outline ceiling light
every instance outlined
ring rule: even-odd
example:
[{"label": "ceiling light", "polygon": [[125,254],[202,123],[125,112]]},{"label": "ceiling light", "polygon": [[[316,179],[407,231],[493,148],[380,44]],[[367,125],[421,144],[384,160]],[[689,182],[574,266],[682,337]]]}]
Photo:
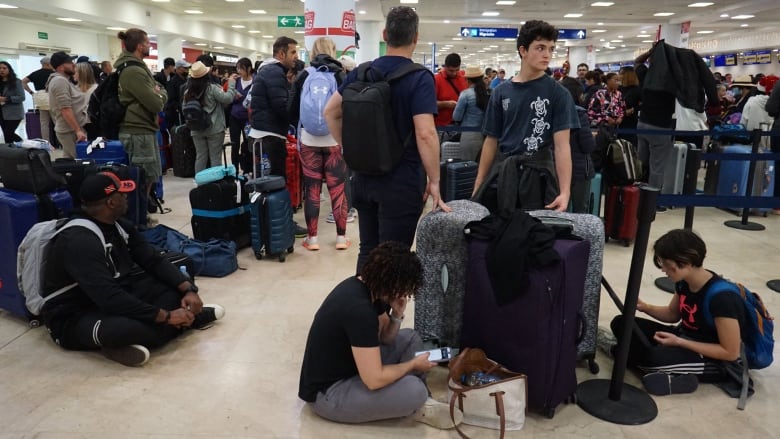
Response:
[{"label": "ceiling light", "polygon": [[692,8],[699,7],[705,7],[713,5],[715,3],[709,2],[698,2],[690,4],[689,3],[688,7],[694,7]]},{"label": "ceiling light", "polygon": [[454,41],[461,41],[464,39],[460,37],[455,37],[451,39]]},{"label": "ceiling light", "polygon": [[263,38],[274,38],[274,36],[272,35],[263,35]]},{"label": "ceiling light", "polygon": [[583,14],[581,13],[568,13],[564,15],[564,18],[579,18],[583,16]]},{"label": "ceiling light", "polygon": [[504,41],[512,42],[516,41],[516,39],[510,38],[505,38]]},{"label": "ceiling light", "polygon": [[365,15],[367,12],[364,10],[359,10],[358,13],[362,15]]},{"label": "ceiling light", "polygon": [[646,34],[640,34],[635,36],[638,38],[646,38],[651,36],[647,34]]},{"label": "ceiling light", "polygon": [[224,0],[227,2],[244,2],[244,0]]},{"label": "ceiling light", "polygon": [[[214,49],[223,49],[226,47],[222,46],[214,46]],[[225,0],[229,2],[243,1],[244,0]]]},{"label": "ceiling light", "polygon": [[604,29],[603,29],[595,29],[590,31],[593,33],[603,33],[608,31]]},{"label": "ceiling light", "polygon": [[712,30],[701,30],[703,31],[698,31],[697,34],[711,34],[715,32]]},{"label": "ceiling light", "polygon": [[597,25],[601,26],[605,24],[603,22],[599,22],[598,21]]},{"label": "ceiling light", "polygon": [[246,27],[243,25],[233,25],[230,27],[237,29],[243,29]]},{"label": "ceiling light", "polygon": [[657,17],[665,17],[674,15],[674,13],[672,12],[659,12],[659,13],[652,14]]},{"label": "ceiling light", "polygon": [[500,12],[496,11],[486,11],[482,13],[482,16],[499,16],[500,14]]},{"label": "ceiling light", "polygon": [[624,38],[624,36],[622,35],[618,35],[619,40],[620,39]]},{"label": "ceiling light", "polygon": [[595,52],[600,52],[600,49],[595,49]]},{"label": "ceiling light", "polygon": [[171,1],[169,0],[152,0],[152,2],[166,3]]},{"label": "ceiling light", "polygon": [[68,22],[79,22],[83,21],[81,19],[66,17],[60,17],[56,19],[61,21]]},{"label": "ceiling light", "polygon": [[606,40],[602,38],[603,39],[598,40],[601,42],[605,42]]},{"label": "ceiling light", "polygon": [[736,15],[731,17],[731,19],[739,20],[750,19],[756,17],[753,15],[747,14],[743,14],[741,15]]},{"label": "ceiling light", "polygon": [[262,32],[258,30],[257,30],[249,30],[248,32],[251,34],[257,34]]},{"label": "ceiling light", "polygon": [[107,30],[112,30],[121,31],[126,30],[126,28],[120,27],[106,27]]},{"label": "ceiling light", "polygon": [[305,31],[294,31],[295,34],[305,34]]},{"label": "ceiling light", "polygon": [[642,43],[653,43],[656,41],[652,40],[643,40]]},{"label": "ceiling light", "polygon": [[4,4],[0,4],[0,9],[15,9],[19,7],[11,5]]},{"label": "ceiling light", "polygon": [[622,45],[619,47],[624,48],[627,46],[625,44],[620,44]]},{"label": "ceiling light", "polygon": [[500,0],[496,2],[496,5],[501,5],[512,6],[516,4],[516,1],[512,0]]},{"label": "ceiling light", "polygon": [[740,28],[741,27],[749,27],[749,25],[747,24],[741,24]]},{"label": "ceiling light", "polygon": [[729,14],[725,13],[724,13],[719,16],[722,18],[728,18],[729,16]]},{"label": "ceiling light", "polygon": [[203,14],[203,12],[199,10],[185,10],[183,11],[187,14],[194,14],[192,15],[199,14]]},{"label": "ceiling light", "polygon": [[620,39],[613,39],[615,40],[610,40],[611,43],[621,43],[624,41]]},{"label": "ceiling light", "polygon": [[196,43],[195,46],[199,46],[204,47],[202,46],[207,46],[207,44],[205,43]]},{"label": "ceiling light", "polygon": [[442,23],[449,24],[451,21],[447,19],[446,19],[442,21],[444,22]]},{"label": "ceiling light", "polygon": [[603,2],[599,1],[601,2],[595,2],[590,5],[590,6],[595,7],[608,7],[614,5],[614,2]]},{"label": "ceiling light", "polygon": [[400,0],[400,3],[403,4],[417,4],[418,2],[418,0]]},{"label": "ceiling light", "polygon": [[249,10],[249,13],[254,14],[264,14],[268,13],[264,10],[262,9],[253,9]]}]

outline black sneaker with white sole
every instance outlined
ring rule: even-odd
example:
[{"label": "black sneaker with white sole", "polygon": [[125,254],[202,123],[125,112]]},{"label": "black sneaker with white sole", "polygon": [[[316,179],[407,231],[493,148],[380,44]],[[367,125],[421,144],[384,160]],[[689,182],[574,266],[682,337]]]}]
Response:
[{"label": "black sneaker with white sole", "polygon": [[642,381],[644,386],[648,393],[661,396],[673,394],[692,393],[698,388],[698,379],[696,375],[688,374],[668,374],[661,372],[654,372],[643,376]]},{"label": "black sneaker with white sole", "polygon": [[107,358],[129,367],[136,367],[141,366],[149,360],[150,354],[149,350],[145,347],[137,344],[118,347],[103,347],[102,350],[103,355]]},{"label": "black sneaker with white sole", "polygon": [[223,318],[225,314],[225,310],[221,305],[213,304],[204,304],[201,313],[195,316],[195,319],[191,327],[194,329],[204,330],[213,326],[214,322]]}]

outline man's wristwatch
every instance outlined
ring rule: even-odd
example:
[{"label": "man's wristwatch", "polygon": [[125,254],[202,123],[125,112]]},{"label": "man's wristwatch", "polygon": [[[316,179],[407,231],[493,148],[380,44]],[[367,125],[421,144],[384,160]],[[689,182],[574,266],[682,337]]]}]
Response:
[{"label": "man's wristwatch", "polygon": [[198,293],[199,289],[194,283],[190,282],[189,286],[185,292],[184,292],[185,294],[189,292]]},{"label": "man's wristwatch", "polygon": [[388,315],[391,321],[400,325],[403,322],[404,316],[398,317],[394,316],[392,312],[392,310],[390,310],[389,312],[388,310]]}]

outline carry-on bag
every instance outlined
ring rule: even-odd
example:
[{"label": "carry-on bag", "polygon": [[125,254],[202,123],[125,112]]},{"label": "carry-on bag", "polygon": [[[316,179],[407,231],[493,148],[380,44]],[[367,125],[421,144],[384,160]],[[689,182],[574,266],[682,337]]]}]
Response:
[{"label": "carry-on bag", "polygon": [[48,220],[67,217],[73,206],[70,194],[65,190],[57,190],[47,194],[37,195],[0,188],[0,281],[0,307],[19,317],[29,319],[31,327],[39,326],[40,322],[30,314],[26,306],[25,298],[19,290],[17,282],[17,250],[27,233],[36,223]]},{"label": "carry-on bag", "polygon": [[679,195],[683,193],[683,187],[685,179],[686,165],[689,150],[695,147],[694,145],[680,142],[675,142],[673,146],[671,157],[666,163],[664,174],[663,186],[660,193],[663,194],[674,194]]},{"label": "carry-on bag", "polygon": [[25,128],[28,139],[34,139],[43,138],[42,133],[40,116],[40,112],[36,109],[29,109],[25,114]]},{"label": "carry-on bag", "polygon": [[73,203],[76,207],[80,205],[80,187],[90,168],[94,168],[96,161],[89,159],[77,159],[57,158],[52,164],[54,172],[63,177],[65,181],[67,189],[73,199]]},{"label": "carry-on bag", "polygon": [[441,145],[441,162],[446,161],[452,159],[462,159],[460,152],[460,142],[444,141]]},{"label": "carry-on bag", "polygon": [[196,152],[190,129],[183,125],[174,127],[171,136],[171,143],[172,165],[174,176],[184,178],[192,178],[195,174],[195,166]]},{"label": "carry-on bag", "polygon": [[602,173],[596,173],[591,180],[590,184],[589,207],[589,212],[593,215],[600,217],[601,213],[602,185]]},{"label": "carry-on bag", "polygon": [[243,187],[243,180],[239,178],[226,177],[221,180],[199,186],[190,191],[189,196],[192,213],[191,223],[194,238],[204,242],[213,239],[223,239],[235,241],[239,249],[250,245],[250,226],[249,199],[248,194]]},{"label": "carry-on bag", "polygon": [[[718,175],[717,195],[742,196],[746,195],[750,161],[722,160],[720,164],[720,171]],[[775,161],[756,161],[752,192],[753,196],[773,197],[774,193],[775,182]],[[723,148],[723,153],[731,153],[748,154],[752,152],[752,147],[745,145],[732,145]],[[771,208],[756,208],[751,210],[752,214],[767,216]],[[741,211],[741,209],[731,207],[727,209],[734,211]],[[769,153],[769,150],[759,150],[759,153]]]},{"label": "carry-on bag", "polygon": [[35,194],[44,194],[65,186],[65,179],[56,173],[52,167],[49,151],[42,149],[17,148],[11,144],[0,144],[0,177],[5,188]]},{"label": "carry-on bag", "polygon": [[[466,348],[449,364],[448,388],[450,412],[454,424],[454,413],[456,406],[463,414],[462,423],[496,430],[500,430],[500,437],[504,437],[505,431],[521,430],[525,422],[528,389],[527,378],[524,374],[513,372],[487,357],[480,348]],[[456,425],[461,436],[466,437],[460,428]]]},{"label": "carry-on bag", "polygon": [[584,285],[590,244],[586,241],[560,239],[554,240],[553,247],[560,257],[560,261],[543,267],[527,266],[527,289],[507,305],[499,306],[492,286],[487,264],[490,241],[471,237],[469,241],[469,259],[463,311],[462,348],[479,347],[491,358],[513,371],[525,374],[528,378],[528,407],[550,418],[554,417],[555,409],[561,402],[574,402],[577,383],[576,373],[577,351],[576,345],[581,323],[578,315],[582,307]]},{"label": "carry-on bag", "polygon": [[478,164],[473,161],[462,161],[459,159],[449,159],[440,162],[440,188],[442,199],[446,202],[461,199],[470,199],[474,190],[474,186],[478,169]]},{"label": "carry-on bag", "polygon": [[638,218],[637,218],[639,199],[639,190],[637,186],[632,185],[630,186],[611,186],[608,191],[606,200],[605,219],[605,226],[606,242],[610,239],[616,240],[622,242],[624,246],[628,247],[632,244],[636,236],[638,225]]},{"label": "carry-on bag", "polygon": [[446,213],[439,210],[428,213],[420,221],[416,235],[416,250],[423,266],[423,279],[415,298],[414,328],[424,340],[437,340],[441,346],[459,346],[468,259],[467,244],[463,229],[470,221],[478,221],[489,215],[489,211],[483,206],[468,200],[455,200],[447,204],[453,211]]},{"label": "carry-on bag", "polygon": [[91,159],[100,164],[106,164],[111,163],[129,165],[129,159],[128,155],[124,148],[123,144],[117,140],[101,140],[103,141],[83,142],[76,143],[76,157],[82,159]]}]

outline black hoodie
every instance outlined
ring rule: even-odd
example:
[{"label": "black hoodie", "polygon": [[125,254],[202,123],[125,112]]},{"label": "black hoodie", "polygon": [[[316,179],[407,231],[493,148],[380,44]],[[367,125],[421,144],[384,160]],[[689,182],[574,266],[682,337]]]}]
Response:
[{"label": "black hoodie", "polygon": [[[300,115],[300,96],[303,85],[309,73],[305,68],[297,76],[292,88],[290,97],[288,101],[288,112],[290,124],[297,126]],[[326,54],[319,54],[310,62],[310,66],[317,68],[323,66],[327,66],[329,71],[336,73],[336,83],[340,86],[343,81],[345,76],[341,63],[330,56]]]}]

